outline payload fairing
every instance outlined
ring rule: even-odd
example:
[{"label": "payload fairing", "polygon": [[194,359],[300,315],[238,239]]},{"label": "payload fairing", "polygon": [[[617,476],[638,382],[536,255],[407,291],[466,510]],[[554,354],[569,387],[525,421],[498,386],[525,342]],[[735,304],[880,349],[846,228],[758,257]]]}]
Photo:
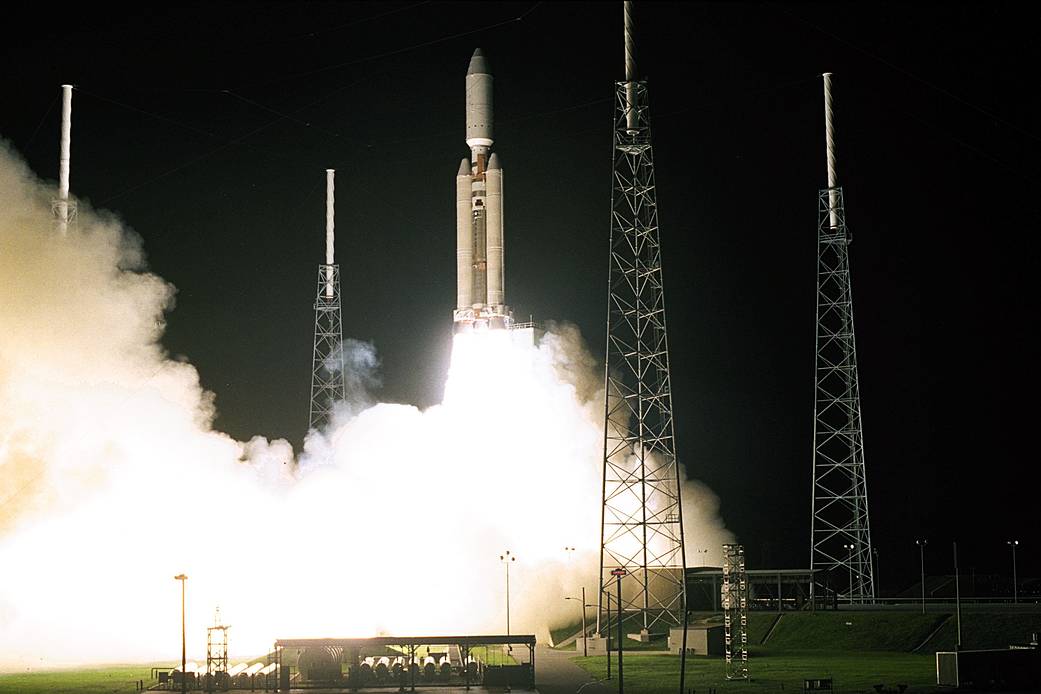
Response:
[{"label": "payload fairing", "polygon": [[465,79],[466,107],[466,141],[471,150],[471,159],[462,159],[456,179],[457,249],[457,300],[454,318],[456,332],[485,328],[508,328],[512,326],[512,313],[504,302],[503,184],[502,169],[496,154],[489,152],[493,143],[493,79],[482,51],[478,48],[472,56]]}]

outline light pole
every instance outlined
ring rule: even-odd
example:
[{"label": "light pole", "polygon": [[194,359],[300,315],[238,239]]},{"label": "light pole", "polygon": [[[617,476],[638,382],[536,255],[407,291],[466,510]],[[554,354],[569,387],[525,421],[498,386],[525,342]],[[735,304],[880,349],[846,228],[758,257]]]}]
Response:
[{"label": "light pole", "polygon": [[1014,604],[1018,603],[1018,587],[1016,559],[1016,549],[1019,543],[1018,540],[1011,540],[1006,543],[1010,546],[1012,555],[1013,593],[1013,600]]},{"label": "light pole", "polygon": [[186,694],[187,690],[186,657],[186,641],[185,618],[185,589],[187,577],[185,574],[179,574],[173,578],[182,582],[182,599],[181,603],[182,621],[182,656],[181,679],[181,690],[182,694]]},{"label": "light pole", "polygon": [[852,568],[853,552],[856,546],[853,542],[849,544],[844,544],[843,547],[848,550],[849,589],[848,598],[849,602],[852,606],[853,600],[853,570]]},{"label": "light pole", "polygon": [[872,547],[874,563],[873,569],[874,593],[875,603],[881,598],[879,566],[879,553],[877,547]]},{"label": "light pole", "polygon": [[955,580],[957,631],[957,638],[956,651],[960,651],[962,647],[962,630],[960,594],[960,574],[958,562],[957,543],[952,542],[953,550]]},{"label": "light pole", "polygon": [[925,571],[924,566],[924,549],[927,544],[927,540],[923,539],[915,540],[920,550],[921,582],[921,606],[922,614],[925,614],[926,610],[926,605],[925,601],[926,597]]},{"label": "light pole", "polygon": [[511,556],[510,550],[506,550],[504,554],[500,556],[500,560],[505,563],[506,573],[506,633],[508,637],[510,634],[510,621],[509,588],[509,570],[510,564],[516,560],[515,556]]},{"label": "light pole", "polygon": [[[585,587],[583,586],[581,590],[582,595],[581,600],[582,617],[581,622],[582,628],[583,656],[588,657],[587,645],[586,606],[586,596]],[[576,600],[579,598],[569,597],[565,597],[565,600]]]},{"label": "light pole", "polygon": [[572,553],[575,551],[575,547],[571,546],[565,546],[564,549],[567,555],[568,561],[569,566],[571,562]]}]

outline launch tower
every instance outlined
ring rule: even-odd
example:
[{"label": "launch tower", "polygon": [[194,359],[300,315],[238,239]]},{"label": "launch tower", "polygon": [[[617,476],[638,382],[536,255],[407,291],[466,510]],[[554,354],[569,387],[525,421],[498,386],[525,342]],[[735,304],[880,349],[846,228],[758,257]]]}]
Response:
[{"label": "launch tower", "polygon": [[472,56],[465,80],[466,108],[466,142],[471,151],[471,158],[461,160],[456,179],[457,243],[457,303],[453,315],[456,332],[487,328],[508,328],[512,326],[512,313],[504,302],[503,172],[497,154],[491,152],[493,141],[493,79],[483,52],[478,48]]},{"label": "launch tower", "polygon": [[857,364],[848,251],[851,238],[845,223],[843,193],[837,182],[830,73],[824,73],[824,83],[828,187],[819,191],[819,210],[817,263],[814,434],[812,469],[811,569],[814,573],[810,594],[823,583],[836,593],[840,599],[850,603],[874,602],[874,583]]},{"label": "launch tower", "polygon": [[600,588],[597,633],[602,636],[616,628],[607,622],[618,617],[607,612],[614,585],[613,569],[623,569],[621,611],[627,628],[640,631],[643,639],[650,632],[682,624],[685,605],[685,566],[678,464],[675,447],[665,309],[647,83],[635,78],[630,2],[624,2],[626,80],[616,83],[616,114],[613,140],[614,158],[609,263],[608,327],[606,350],[606,392]]},{"label": "launch tower", "polygon": [[327,193],[326,216],[326,263],[319,265],[316,297],[314,305],[315,313],[309,429],[321,429],[329,423],[335,403],[345,400],[344,365],[342,347],[342,334],[339,267],[335,262],[334,211],[334,170],[326,170]]}]

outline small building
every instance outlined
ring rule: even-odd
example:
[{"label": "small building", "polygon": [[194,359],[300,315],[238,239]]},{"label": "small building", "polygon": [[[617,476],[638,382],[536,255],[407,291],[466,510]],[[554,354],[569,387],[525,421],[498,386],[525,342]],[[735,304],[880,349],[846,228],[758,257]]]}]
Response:
[{"label": "small building", "polygon": [[[717,624],[700,624],[687,626],[687,655],[710,656],[723,656],[725,651],[725,641],[724,626]],[[679,655],[683,644],[683,627],[674,627],[669,630],[668,645],[669,651]]]}]

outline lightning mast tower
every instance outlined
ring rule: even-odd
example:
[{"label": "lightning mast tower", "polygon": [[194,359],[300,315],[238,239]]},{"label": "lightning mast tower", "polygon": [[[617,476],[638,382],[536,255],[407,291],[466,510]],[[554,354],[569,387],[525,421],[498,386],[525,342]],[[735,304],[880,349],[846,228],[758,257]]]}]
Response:
[{"label": "lightning mast tower", "polygon": [[326,263],[318,265],[318,278],[315,305],[315,319],[309,423],[309,429],[321,429],[329,423],[335,403],[345,400],[345,385],[342,343],[341,302],[339,268],[334,256],[334,169],[326,169]]},{"label": "lightning mast tower", "polygon": [[845,224],[843,192],[837,181],[831,86],[831,73],[824,73],[824,84],[828,187],[819,191],[819,208],[816,299],[817,309],[815,364],[815,409],[812,472],[811,570],[815,573],[811,585],[811,604],[815,585],[822,576],[841,599],[851,604],[874,601],[874,581],[857,365],[848,252],[851,237]]},{"label": "lightning mast tower", "polygon": [[[646,640],[650,631],[683,624],[685,605],[685,558],[683,541],[679,469],[675,448],[664,296],[647,83],[636,78],[630,1],[624,5],[626,80],[616,83],[616,112],[613,142],[614,153],[605,380],[606,391],[600,588],[597,633],[602,636],[612,631],[611,620],[620,618],[640,630],[641,640]],[[614,597],[613,569],[623,569],[621,605],[608,610]]]},{"label": "lightning mast tower", "polygon": [[59,183],[58,197],[52,201],[52,211],[57,221],[58,230],[62,235],[66,234],[69,223],[75,220],[77,210],[75,201],[69,200],[70,184],[71,137],[72,85],[64,84],[62,88],[62,116],[60,136]]}]

